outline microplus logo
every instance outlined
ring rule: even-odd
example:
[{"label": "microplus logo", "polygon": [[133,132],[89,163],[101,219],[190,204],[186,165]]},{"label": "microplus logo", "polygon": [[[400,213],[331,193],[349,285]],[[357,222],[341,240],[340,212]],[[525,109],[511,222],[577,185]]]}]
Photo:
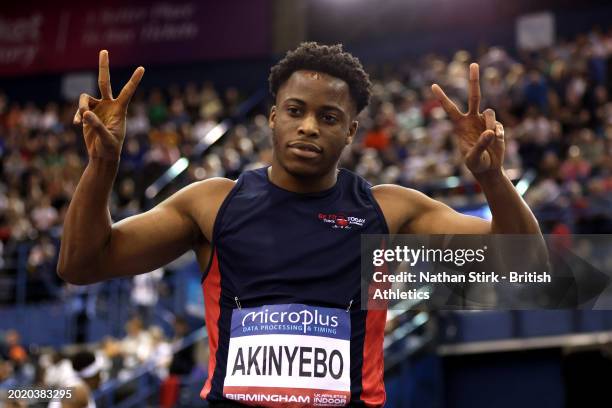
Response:
[{"label": "microplus logo", "polygon": [[332,224],[332,228],[349,229],[353,226],[363,227],[366,220],[365,218],[360,218],[351,216],[347,216],[341,213],[337,214],[330,214],[318,213],[318,219],[327,224]]},{"label": "microplus logo", "polygon": [[247,324],[251,323],[262,324],[279,324],[288,323],[303,326],[303,332],[306,333],[311,325],[315,325],[323,327],[335,328],[338,327],[338,317],[325,313],[321,313],[315,309],[314,312],[307,310],[295,311],[291,312],[285,311],[276,311],[270,312],[268,308],[262,311],[250,312],[243,317],[242,322],[243,328]]}]

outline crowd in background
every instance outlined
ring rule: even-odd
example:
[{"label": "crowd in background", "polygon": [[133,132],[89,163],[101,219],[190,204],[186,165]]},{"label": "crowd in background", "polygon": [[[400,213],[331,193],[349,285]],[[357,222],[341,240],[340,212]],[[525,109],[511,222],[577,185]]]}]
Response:
[{"label": "crowd in background", "polygon": [[[106,337],[99,343],[74,347],[70,350],[57,350],[51,347],[39,348],[30,348],[22,343],[20,334],[15,330],[9,330],[0,336],[0,394],[11,389],[22,389],[26,387],[62,389],[70,389],[95,376],[96,382],[87,381],[91,392],[103,390],[109,382],[115,380],[124,384],[114,398],[123,399],[134,393],[137,385],[133,381],[138,378],[138,370],[145,366],[150,368],[161,389],[170,389],[176,378],[184,378],[195,375],[199,380],[206,375],[205,364],[197,364],[195,344],[183,344],[183,339],[191,332],[187,321],[179,317],[174,321],[172,337],[168,338],[159,326],[145,326],[141,319],[136,316],[127,321],[125,328],[125,337],[118,339]],[[161,398],[167,398],[167,394],[161,393]],[[40,406],[31,401],[31,406]],[[200,360],[206,361],[206,354]],[[41,401],[42,407],[47,404]]]},{"label": "crowd in background", "polygon": [[[476,183],[463,164],[448,118],[429,88],[437,82],[458,105],[465,107],[468,91],[468,65],[474,60],[480,63],[482,96],[481,108],[492,107],[505,128],[506,144],[505,168],[512,179],[535,175],[525,198],[540,220],[544,233],[612,233],[612,113],[610,61],[612,54],[612,34],[594,31],[539,52],[513,56],[503,48],[491,47],[474,56],[462,50],[449,57],[431,54],[401,64],[382,65],[369,69],[374,83],[371,105],[360,115],[358,136],[341,158],[341,165],[363,176],[373,183],[396,183],[415,188],[460,209],[486,203]],[[21,259],[27,263],[29,301],[61,296],[68,290],[56,277],[55,267],[63,220],[75,188],[88,161],[80,129],[72,125],[76,103],[50,103],[43,107],[12,102],[10,95],[0,94],[0,303],[14,303],[16,268]],[[147,209],[144,189],[181,156],[192,158],[183,181],[190,182],[217,176],[237,178],[242,171],[269,164],[273,152],[264,103],[200,158],[191,157],[195,146],[223,119],[234,118],[241,103],[248,97],[232,87],[221,92],[209,83],[139,91],[129,107],[126,138],[111,202],[111,214],[116,221]],[[34,381],[35,375],[22,363],[28,359],[27,347],[16,344],[14,332],[7,336],[5,351],[0,359],[0,386],[20,372]],[[130,334],[121,343],[121,357],[142,363],[143,356],[128,356]],[[118,344],[108,341],[101,346],[106,352]],[[19,250],[22,243],[32,243],[23,254]],[[152,331],[152,346],[162,339]],[[49,368],[57,357],[48,357]]]},{"label": "crowd in background", "polygon": [[[438,82],[459,105],[464,105],[467,97],[469,63],[474,59],[480,63],[483,100],[481,106],[495,109],[497,117],[505,126],[506,150],[505,167],[514,178],[531,169],[538,176],[525,198],[535,211],[545,210],[542,220],[546,230],[561,228],[573,232],[602,232],[610,229],[610,223],[599,220],[610,203],[612,159],[612,105],[609,94],[608,60],[612,52],[612,36],[595,31],[570,41],[562,41],[545,51],[513,57],[502,48],[492,47],[475,57],[462,50],[450,58],[432,54],[418,60],[370,69],[374,83],[372,104],[360,117],[360,130],[355,142],[345,153],[341,165],[357,172],[375,184],[389,182],[416,188],[459,208],[482,201],[477,186],[464,166],[454,140],[451,124],[429,87]],[[51,103],[41,108],[31,103],[22,105],[12,102],[10,96],[2,94],[0,98],[0,149],[2,153],[0,184],[0,241],[2,245],[2,270],[15,268],[16,243],[27,241],[35,243],[27,255],[28,270],[45,290],[53,283],[58,239],[67,207],[87,160],[80,130],[72,125],[75,103]],[[233,87],[221,93],[209,82],[139,92],[130,106],[125,143],[110,210],[116,220],[145,210],[144,189],[181,156],[190,157],[193,148],[220,120],[233,116],[244,97]],[[269,163],[271,156],[270,132],[263,109],[231,130],[229,135],[202,158],[192,161],[188,170],[189,182],[215,176],[235,178],[245,169]],[[443,183],[450,177],[458,177],[461,182],[448,185]]]}]

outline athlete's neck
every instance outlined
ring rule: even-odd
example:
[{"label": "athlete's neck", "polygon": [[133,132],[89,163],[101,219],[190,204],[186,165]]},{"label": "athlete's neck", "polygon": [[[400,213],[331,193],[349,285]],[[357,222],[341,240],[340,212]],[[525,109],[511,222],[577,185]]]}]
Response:
[{"label": "athlete's neck", "polygon": [[331,188],[336,184],[338,171],[335,170],[325,175],[311,178],[307,177],[301,178],[296,177],[281,169],[279,165],[272,165],[267,169],[269,181],[280,188],[297,193],[313,193],[327,190]]}]

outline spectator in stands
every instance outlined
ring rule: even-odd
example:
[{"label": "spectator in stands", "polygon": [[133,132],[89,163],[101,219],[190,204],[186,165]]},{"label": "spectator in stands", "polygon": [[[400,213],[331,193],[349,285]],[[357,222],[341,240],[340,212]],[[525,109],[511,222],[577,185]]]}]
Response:
[{"label": "spectator in stands", "polygon": [[172,345],[167,341],[161,328],[157,326],[153,326],[149,330],[151,338],[151,351],[148,357],[147,361],[153,364],[155,368],[154,370],[157,377],[162,380],[168,377],[169,373],[169,368],[173,359],[173,354]]},{"label": "spectator in stands", "polygon": [[99,388],[101,384],[101,378],[102,362],[97,358],[93,352],[86,350],[77,352],[71,359],[72,366],[79,377],[86,385],[91,393]]},{"label": "spectator in stands", "polygon": [[[194,346],[192,345],[182,349],[174,355],[169,370],[170,374],[181,375],[188,375],[193,369],[195,365]],[[187,321],[180,316],[175,319],[174,326],[174,341],[181,341],[189,332],[189,327]]]},{"label": "spectator in stands", "polygon": [[125,324],[126,337],[121,340],[121,350],[123,357],[123,368],[124,368],[120,374],[120,378],[130,376],[128,375],[143,362],[147,359],[150,353],[152,340],[150,334],[144,329],[142,320],[138,317],[133,317]]},{"label": "spectator in stands", "polygon": [[70,359],[64,357],[61,352],[53,351],[49,353],[42,354],[39,359],[39,366],[44,372],[42,376],[42,381],[45,386],[59,388],[63,387],[74,379],[75,375]]},{"label": "spectator in stands", "polygon": [[131,293],[131,300],[144,326],[147,327],[153,323],[154,310],[159,298],[159,284],[164,275],[164,268],[160,268],[152,272],[132,277],[133,287]]},{"label": "spectator in stands", "polygon": [[17,330],[11,329],[6,332],[0,355],[0,359],[4,359],[10,367],[6,366],[5,369],[10,371],[14,381],[21,386],[26,386],[31,384],[34,378],[35,373],[35,369],[30,361],[30,357],[27,350],[21,343],[21,337]]},{"label": "spectator in stands", "polygon": [[28,358],[28,354],[25,348],[21,344],[21,337],[16,330],[8,330],[5,334],[4,344],[3,357],[11,361],[14,366],[20,366],[27,362]]},{"label": "spectator in stands", "polygon": [[13,366],[9,361],[5,360],[0,356],[0,391],[6,391],[10,389],[17,389],[20,385],[17,380],[13,375],[13,370],[14,372]]},{"label": "spectator in stands", "polygon": [[167,377],[163,379],[160,389],[160,406],[164,408],[170,408],[175,407],[179,399],[180,385],[189,374],[191,374],[195,366],[195,348],[193,344],[186,347],[181,347],[184,337],[189,333],[189,328],[186,320],[180,316],[175,319],[174,326],[174,344],[181,349],[174,355],[170,364]]},{"label": "spectator in stands", "polygon": [[71,389],[73,396],[68,398],[53,400],[49,403],[48,408],[95,408],[96,406],[93,396],[93,392],[98,389],[101,383],[100,374],[102,366],[100,361],[95,359],[95,355],[90,351],[84,350],[78,352],[71,357],[71,366],[72,370],[58,387],[65,389]]}]

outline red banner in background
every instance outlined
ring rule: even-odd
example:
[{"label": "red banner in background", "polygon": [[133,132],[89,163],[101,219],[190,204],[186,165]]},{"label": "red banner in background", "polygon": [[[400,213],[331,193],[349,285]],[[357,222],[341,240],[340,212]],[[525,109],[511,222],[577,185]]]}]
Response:
[{"label": "red banner in background", "polygon": [[125,3],[115,0],[101,5],[58,6],[52,3],[35,6],[14,6],[10,13],[0,11],[0,76],[12,76],[26,74],[70,71],[95,68],[97,64],[97,54],[100,49],[109,49],[111,66],[121,66],[155,64],[168,64],[200,60],[223,59],[267,56],[271,53],[270,5],[268,0],[231,1],[135,2]]}]

